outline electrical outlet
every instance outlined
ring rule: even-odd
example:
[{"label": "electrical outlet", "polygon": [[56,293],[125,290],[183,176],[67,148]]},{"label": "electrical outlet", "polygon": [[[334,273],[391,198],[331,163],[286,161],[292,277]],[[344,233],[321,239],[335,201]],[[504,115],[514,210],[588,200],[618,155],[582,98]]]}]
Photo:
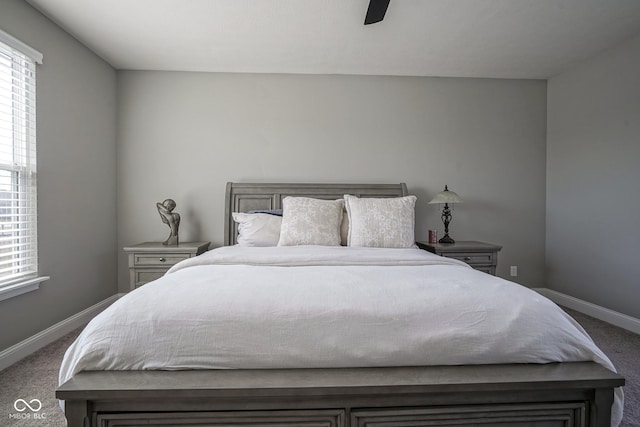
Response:
[{"label": "electrical outlet", "polygon": [[518,273],[518,267],[516,266],[511,266],[510,269],[510,276],[513,277],[517,277]]}]

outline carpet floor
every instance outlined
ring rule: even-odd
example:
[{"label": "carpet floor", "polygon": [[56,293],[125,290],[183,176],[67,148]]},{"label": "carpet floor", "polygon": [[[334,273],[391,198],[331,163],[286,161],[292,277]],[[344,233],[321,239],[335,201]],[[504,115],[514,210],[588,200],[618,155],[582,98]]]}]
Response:
[{"label": "carpet floor", "polygon": [[[62,427],[66,425],[64,416],[53,393],[57,387],[58,370],[65,350],[80,333],[79,329],[52,343],[8,368],[0,372],[0,426],[49,427]],[[624,417],[621,427],[640,427],[640,336],[572,310],[566,309],[588,332],[596,343],[609,357],[621,375],[626,378]],[[38,399],[42,406],[37,413],[38,419],[28,410],[19,413],[13,406],[17,399],[22,399],[33,406],[37,405],[32,399]],[[24,408],[23,403],[19,401],[18,406]]]}]

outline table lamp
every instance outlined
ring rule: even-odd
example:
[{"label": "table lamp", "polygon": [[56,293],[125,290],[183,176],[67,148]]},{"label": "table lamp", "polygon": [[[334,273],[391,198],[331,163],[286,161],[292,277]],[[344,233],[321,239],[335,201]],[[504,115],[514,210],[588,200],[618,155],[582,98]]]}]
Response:
[{"label": "table lamp", "polygon": [[444,202],[444,207],[441,216],[444,226],[445,235],[439,240],[439,243],[455,243],[455,241],[450,237],[448,233],[449,229],[449,225],[452,219],[451,210],[449,207],[449,204],[460,203],[464,202],[462,200],[455,192],[449,191],[447,186],[445,184],[445,189],[441,192],[436,195],[432,200],[427,203],[432,204],[443,204]]}]

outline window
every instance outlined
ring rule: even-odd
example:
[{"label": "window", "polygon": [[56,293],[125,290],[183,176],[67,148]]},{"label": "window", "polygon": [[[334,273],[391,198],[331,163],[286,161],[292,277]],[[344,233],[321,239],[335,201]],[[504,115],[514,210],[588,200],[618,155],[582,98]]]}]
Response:
[{"label": "window", "polygon": [[36,177],[36,62],[41,63],[42,55],[0,30],[0,291],[15,288],[21,284],[38,282],[45,279],[38,280]]}]

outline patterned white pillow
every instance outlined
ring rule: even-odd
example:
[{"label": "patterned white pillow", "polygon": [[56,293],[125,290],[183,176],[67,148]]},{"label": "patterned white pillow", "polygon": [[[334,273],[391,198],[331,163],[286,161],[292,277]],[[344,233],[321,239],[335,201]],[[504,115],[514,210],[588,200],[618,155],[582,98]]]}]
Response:
[{"label": "patterned white pillow", "polygon": [[345,204],[349,218],[348,246],[354,246],[396,248],[404,248],[415,247],[415,238],[414,229],[416,196],[408,196],[393,198],[360,198],[350,195],[345,195]]},{"label": "patterned white pillow", "polygon": [[255,214],[232,212],[233,220],[238,223],[238,229],[237,244],[241,246],[276,246],[279,240],[282,221],[282,217],[268,214],[257,213]]},{"label": "patterned white pillow", "polygon": [[344,205],[344,200],[327,200],[303,197],[290,197],[283,198],[283,217],[278,246],[310,245],[339,246],[341,242],[340,233],[340,226],[342,222]]}]

